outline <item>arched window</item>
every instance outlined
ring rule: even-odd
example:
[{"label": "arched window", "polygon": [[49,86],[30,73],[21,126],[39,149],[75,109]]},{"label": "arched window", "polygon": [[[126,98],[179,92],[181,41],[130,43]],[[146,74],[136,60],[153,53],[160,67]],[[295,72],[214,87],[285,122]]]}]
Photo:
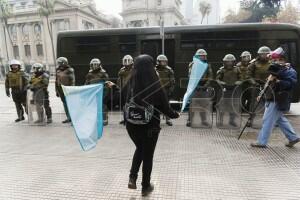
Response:
[{"label": "arched window", "polygon": [[25,24],[22,26],[22,33],[25,35],[29,35],[29,25]]},{"label": "arched window", "polygon": [[41,28],[40,24],[35,24],[34,27],[34,33],[37,35],[41,35]]},{"label": "arched window", "polygon": [[13,40],[17,40],[17,26],[16,25],[12,25],[9,27],[9,31],[11,35]]}]

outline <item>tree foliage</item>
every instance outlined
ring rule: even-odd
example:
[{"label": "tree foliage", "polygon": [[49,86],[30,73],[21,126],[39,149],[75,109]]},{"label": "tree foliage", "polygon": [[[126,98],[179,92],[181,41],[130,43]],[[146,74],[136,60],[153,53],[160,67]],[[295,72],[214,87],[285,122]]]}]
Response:
[{"label": "tree foliage", "polygon": [[276,16],[280,9],[281,4],[281,0],[252,0],[250,6],[247,8],[245,9],[251,12],[251,16],[247,19],[241,22],[262,22],[264,18],[268,18]]},{"label": "tree foliage", "polygon": [[[10,43],[12,46],[12,40],[10,34],[9,35],[8,19],[13,16],[13,14],[12,9],[7,0],[0,0],[0,18],[4,28],[4,39],[7,50],[8,48],[8,46],[6,32],[7,32]],[[9,57],[8,50],[6,52],[7,60],[11,59]]]},{"label": "tree foliage", "polygon": [[37,3],[39,7],[38,11],[40,15],[40,16],[49,17],[52,13],[53,15],[55,11],[54,9],[54,5],[56,1],[57,0],[40,0],[38,1],[37,2]]},{"label": "tree foliage", "polygon": [[5,23],[7,23],[8,18],[12,16],[12,10],[7,0],[0,0],[0,19]]},{"label": "tree foliage", "polygon": [[202,24],[205,17],[206,15],[207,17],[210,13],[212,8],[211,4],[207,1],[203,0],[204,1],[200,1],[199,6],[199,10],[202,16],[201,23]]},{"label": "tree foliage", "polygon": [[49,20],[49,16],[50,16],[55,13],[55,6],[56,0],[40,0],[37,2],[38,6],[39,6],[38,11],[40,15],[41,16],[46,18],[46,21],[50,38],[51,42],[51,43],[53,58],[54,64],[56,61],[56,57],[54,48],[53,33],[52,27]]},{"label": "tree foliage", "polygon": [[298,10],[297,8],[293,6],[291,2],[289,2],[286,7],[281,9],[279,13],[277,15],[277,21],[283,23],[299,24],[300,18],[300,16],[298,14]]},{"label": "tree foliage", "polygon": [[223,22],[224,23],[238,23],[247,19],[251,16],[251,12],[244,9],[240,9],[236,14],[232,9],[230,9],[227,11],[227,15],[224,17]]}]

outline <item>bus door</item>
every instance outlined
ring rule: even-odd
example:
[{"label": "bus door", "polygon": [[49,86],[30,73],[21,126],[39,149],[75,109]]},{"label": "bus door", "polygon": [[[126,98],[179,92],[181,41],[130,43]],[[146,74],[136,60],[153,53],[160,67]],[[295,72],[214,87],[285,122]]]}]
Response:
[{"label": "bus door", "polygon": [[[142,40],[141,43],[141,53],[143,54],[147,54],[153,57],[154,61],[156,61],[157,56],[161,54],[162,52],[162,44],[161,40]],[[169,39],[165,40],[165,55],[167,56],[168,60],[168,64],[173,70],[175,67],[175,41],[172,39]]]}]

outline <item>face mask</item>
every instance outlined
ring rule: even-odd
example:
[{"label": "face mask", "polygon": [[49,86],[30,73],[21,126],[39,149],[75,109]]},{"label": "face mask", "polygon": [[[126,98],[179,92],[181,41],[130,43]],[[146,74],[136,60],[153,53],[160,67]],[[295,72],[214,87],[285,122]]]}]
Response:
[{"label": "face mask", "polygon": [[234,63],[229,61],[225,62],[224,63],[224,67],[228,69],[234,68],[233,67]]}]

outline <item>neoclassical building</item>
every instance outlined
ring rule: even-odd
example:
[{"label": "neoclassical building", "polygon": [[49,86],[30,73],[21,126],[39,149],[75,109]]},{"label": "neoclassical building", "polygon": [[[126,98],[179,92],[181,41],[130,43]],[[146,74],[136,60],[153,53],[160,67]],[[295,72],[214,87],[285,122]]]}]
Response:
[{"label": "neoclassical building", "polygon": [[179,0],[122,0],[123,6],[121,15],[123,18],[123,25],[126,27],[134,27],[155,26],[159,26],[162,19],[165,26],[169,26],[180,25],[184,24],[184,17],[180,11],[182,2]]},{"label": "neoclassical building", "polygon": [[[0,55],[3,63],[4,63],[13,58],[21,60],[25,65],[29,65],[35,62],[40,62],[46,65],[49,70],[53,73],[54,71],[54,58],[48,28],[46,18],[39,15],[38,10],[39,7],[36,0],[10,0],[9,3],[12,6],[13,16],[8,19],[8,32],[4,35],[3,23],[0,27]],[[73,30],[82,30],[103,28],[107,28],[111,27],[111,19],[110,17],[98,12],[95,8],[96,6],[92,0],[57,0],[55,4],[55,14],[50,15],[49,19],[53,37],[54,49],[56,49],[56,40],[58,31]]]}]

